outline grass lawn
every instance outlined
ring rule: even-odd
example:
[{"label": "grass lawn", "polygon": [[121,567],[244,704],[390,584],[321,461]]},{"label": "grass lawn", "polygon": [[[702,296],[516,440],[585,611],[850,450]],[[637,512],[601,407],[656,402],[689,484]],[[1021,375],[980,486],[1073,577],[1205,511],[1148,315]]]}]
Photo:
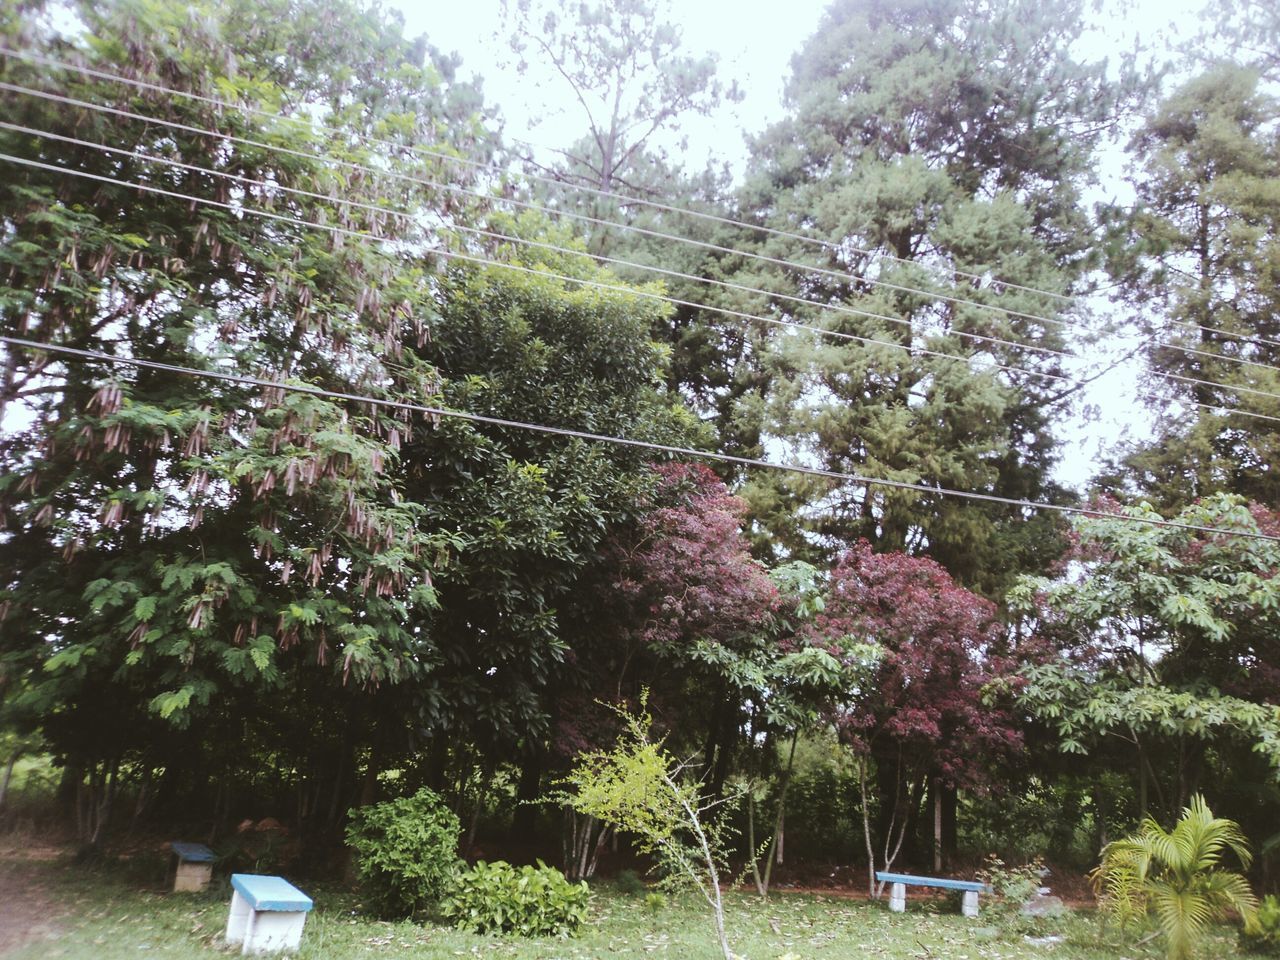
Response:
[{"label": "grass lawn", "polygon": [[[764,903],[748,893],[733,893],[728,900],[730,940],[738,954],[751,960],[809,960],[815,958],[883,958],[887,960],[1018,960],[1050,957],[1065,960],[1141,960],[1163,956],[1157,941],[1138,946],[1135,937],[1102,936],[1092,913],[1072,915],[1034,929],[999,923],[992,910],[972,921],[949,911],[947,903],[909,903],[906,914],[891,914],[884,905],[817,895],[781,894]],[[575,960],[579,958],[662,958],[714,960],[718,955],[708,914],[691,898],[650,910],[642,896],[627,896],[602,883],[593,892],[591,923],[575,938],[526,940],[477,936],[434,925],[383,922],[362,914],[357,897],[334,885],[298,883],[317,903],[307,921],[298,958],[324,960],[490,956],[537,960]],[[4,955],[4,960],[105,960],[229,956],[222,939],[230,895],[226,880],[217,881],[206,895],[175,895],[163,893],[160,860],[83,868],[62,860],[0,859],[8,891],[29,891],[33,909],[40,900],[61,911],[43,937]],[[1215,930],[1201,955],[1208,960],[1236,957],[1233,930]],[[1063,938],[1055,943],[1029,943],[1028,934]]]}]

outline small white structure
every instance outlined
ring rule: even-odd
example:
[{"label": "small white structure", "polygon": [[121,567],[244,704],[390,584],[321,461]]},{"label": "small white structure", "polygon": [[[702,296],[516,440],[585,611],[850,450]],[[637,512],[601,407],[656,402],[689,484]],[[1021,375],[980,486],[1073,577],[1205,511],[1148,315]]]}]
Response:
[{"label": "small white structure", "polygon": [[173,892],[177,893],[182,892],[202,892],[210,882],[215,855],[208,847],[201,844],[181,842],[172,842],[170,846],[175,860]]},{"label": "small white structure", "polygon": [[242,943],[242,954],[284,951],[298,949],[306,915],[313,907],[313,900],[281,877],[233,873],[231,877],[233,892],[225,938],[228,944]]}]

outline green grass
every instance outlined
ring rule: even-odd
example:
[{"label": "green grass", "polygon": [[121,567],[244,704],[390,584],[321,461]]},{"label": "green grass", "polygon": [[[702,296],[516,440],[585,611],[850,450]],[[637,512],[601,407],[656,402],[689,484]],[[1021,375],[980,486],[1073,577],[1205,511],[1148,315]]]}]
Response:
[{"label": "green grass", "polygon": [[[1072,915],[1036,930],[1000,923],[990,910],[974,921],[949,912],[946,903],[910,905],[906,914],[892,914],[882,905],[822,896],[781,894],[764,903],[747,893],[734,893],[728,899],[730,937],[736,953],[751,960],[818,960],[822,958],[881,958],[885,960],[1018,960],[1051,957],[1063,960],[1156,960],[1163,955],[1157,941],[1138,946],[1136,936],[1102,935],[1092,914]],[[362,914],[357,897],[336,886],[300,883],[317,902],[305,928],[299,960],[355,960],[496,956],[529,960],[584,960],[588,958],[661,958],[711,960],[718,957],[709,916],[692,897],[651,912],[641,896],[627,896],[604,884],[593,893],[591,922],[577,938],[525,940],[476,936],[429,924],[383,922]],[[106,960],[227,956],[222,937],[230,895],[225,880],[199,896],[162,893],[157,861],[84,868],[65,863],[0,862],[0,870],[14,871],[18,881],[65,905],[57,939],[25,946],[4,960]],[[1216,930],[1202,953],[1204,958],[1236,958],[1233,930]],[[1050,946],[1027,943],[1026,933],[1063,935],[1064,941]]]}]

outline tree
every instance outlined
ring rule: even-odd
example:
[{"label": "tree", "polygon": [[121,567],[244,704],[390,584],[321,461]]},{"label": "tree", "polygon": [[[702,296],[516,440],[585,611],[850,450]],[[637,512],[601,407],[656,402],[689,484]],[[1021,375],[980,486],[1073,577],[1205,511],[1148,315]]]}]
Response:
[{"label": "tree", "polygon": [[713,809],[723,801],[703,802],[697,784],[684,777],[685,771],[650,734],[651,718],[644,712],[639,715],[620,713],[625,728],[613,750],[593,752],[580,757],[564,783],[570,788],[565,800],[582,814],[612,823],[639,839],[642,851],[657,854],[671,881],[694,885],[712,910],[717,939],[726,960],[734,960],[725,929],[721,881],[725,855],[720,826],[712,817]]},{"label": "tree", "polygon": [[1247,870],[1252,858],[1245,837],[1235,822],[1214,817],[1203,797],[1195,794],[1170,832],[1151,819],[1145,820],[1137,833],[1109,844],[1102,852],[1102,861],[1091,877],[1105,911],[1125,923],[1154,911],[1166,942],[1168,960],[1191,960],[1208,924],[1238,912],[1248,928],[1253,925],[1258,903],[1243,875],[1220,868],[1223,853],[1229,849]]},{"label": "tree", "polygon": [[[0,503],[7,531],[0,546],[0,606],[6,611],[3,656],[15,680],[13,710],[36,716],[84,797],[84,839],[98,841],[123,771],[163,768],[176,779],[207,746],[238,744],[280,689],[307,690],[317,675],[338,708],[354,710],[380,686],[422,675],[422,639],[407,622],[435,604],[431,572],[456,539],[422,526],[423,510],[403,498],[397,448],[415,425],[387,409],[101,361],[69,361],[52,353],[7,349],[3,398],[25,408],[30,427],[5,437]],[[326,198],[403,201],[351,172],[350,163],[409,164],[360,139],[373,131],[408,147],[463,128],[470,105],[393,25],[358,4],[238,3],[189,7],[123,2],[76,5],[84,30],[76,40],[38,31],[39,19],[4,17],[6,43],[124,77],[228,102],[227,108],[6,57],[6,80],[127,112],[113,114],[5,93],[6,117],[34,129],[112,147],[116,152],[7,130],[4,152],[50,168],[16,167],[0,190],[3,331],[10,335],[137,360],[256,375],[393,401],[434,395],[433,372],[404,353],[434,315],[417,230],[401,231],[398,246],[297,226],[311,220],[381,237],[383,215]],[[157,190],[196,196],[186,205]],[[399,123],[399,110],[421,119]]]},{"label": "tree", "polygon": [[[1062,302],[1089,258],[1090,226],[1079,199],[1096,142],[1117,111],[1125,90],[1107,82],[1102,64],[1081,62],[1070,49],[1082,27],[1080,3],[842,0],[829,8],[818,31],[795,58],[786,96],[791,115],[756,139],[742,206],[769,227],[813,238],[808,244],[775,235],[761,249],[812,270],[756,270],[753,285],[802,293],[814,307],[775,303],[774,312],[819,325],[832,335],[778,337],[766,366],[776,377],[765,404],[752,410],[772,435],[829,469],[1031,499],[1059,498],[1048,474],[1056,456],[1051,420],[1073,392],[1051,378],[1064,373],[1057,353],[1069,347],[1061,324],[1072,316]],[[788,481],[783,491],[758,495],[764,503],[781,500],[775,524],[794,516],[830,545],[867,538],[883,549],[928,552],[964,582],[996,596],[1012,570],[1048,562],[1052,523],[927,494],[817,481]],[[786,509],[793,496],[809,509]]]},{"label": "tree", "polygon": [[[240,791],[294,808],[307,828],[332,835],[349,805],[373,799],[379,772],[394,763],[439,780],[448,761],[489,767],[532,742],[544,751],[555,684],[569,645],[555,619],[575,577],[649,487],[649,470],[639,453],[341,399],[101,361],[70,361],[40,350],[8,350],[4,395],[31,423],[3,439],[0,484],[0,674],[6,722],[38,725],[80,792],[85,840],[98,842],[123,778],[160,797],[207,796],[213,818],[228,818]],[[94,75],[38,69],[6,57],[6,80],[39,88],[52,76],[70,96],[138,114],[143,120],[6,93],[7,118],[33,128],[114,147],[118,152],[6,131],[3,151],[50,168],[23,167],[0,188],[2,332],[133,360],[272,379],[294,386],[685,443],[692,423],[660,390],[663,351],[647,337],[660,312],[654,301],[537,274],[616,282],[581,255],[525,259],[520,270],[438,269],[430,252],[448,241],[424,225],[470,214],[415,180],[438,175],[439,158],[414,151],[444,136],[461,149],[474,122],[475,89],[450,82],[452,66],[363,4],[235,4],[189,10],[126,0],[79,9],[88,30],[74,42],[5,17],[5,37],[36,39],[50,56],[230,104],[137,90]],[[527,219],[503,227],[540,236],[547,222]]]},{"label": "tree", "polygon": [[1093,756],[1105,740],[1127,743],[1123,766],[1137,775],[1140,814],[1146,815],[1152,790],[1155,807],[1170,813],[1188,803],[1190,796],[1216,780],[1213,764],[1222,763],[1243,778],[1251,753],[1273,770],[1280,761],[1280,727],[1275,708],[1275,620],[1280,603],[1275,575],[1280,558],[1274,543],[1250,535],[1275,533],[1277,521],[1269,511],[1222,494],[1182,510],[1174,519],[1180,523],[1237,531],[1241,535],[1213,534],[1134,521],[1160,519],[1150,507],[1110,508],[1117,515],[1075,521],[1079,544],[1070,573],[1053,580],[1029,578],[1021,582],[1010,603],[1031,618],[1020,626],[1053,644],[1057,654],[1024,667],[1017,685],[1018,702],[1052,729],[1061,750]]},{"label": "tree", "polygon": [[685,302],[662,314],[652,332],[673,350],[666,382],[734,448],[751,454],[759,443],[758,432],[733,416],[733,405],[740,396],[758,393],[763,372],[756,356],[760,333],[694,303],[749,311],[741,296],[701,280],[722,280],[740,269],[735,256],[712,248],[734,249],[743,239],[734,226],[680,213],[681,208],[725,218],[732,213],[732,189],[727,168],[688,163],[680,126],[689,117],[710,115],[724,103],[741,99],[735,83],[718,80],[715,55],[693,56],[683,51],[679,28],[665,19],[670,6],[661,0],[565,4],[536,0],[507,0],[510,41],[522,71],[535,76],[534,62],[555,71],[554,81],[577,112],[585,133],[572,143],[555,149],[556,159],[543,162],[530,150],[516,151],[528,169],[558,182],[532,181],[525,194],[574,218],[592,253],[610,258],[621,275],[637,283],[653,278],[647,267],[665,270],[666,295]]},{"label": "tree", "polygon": [[[550,168],[558,179],[596,191],[669,196],[668,154],[659,137],[677,128],[680,118],[689,114],[708,115],[724,98],[737,99],[736,86],[725,87],[716,77],[715,56],[695,57],[682,53],[679,28],[661,20],[661,5],[653,0],[615,0],[609,3],[578,3],[567,7],[544,0],[504,0],[512,31],[510,42],[522,73],[528,73],[530,59],[550,64],[582,112],[587,131],[581,141],[559,152],[564,160]],[[583,199],[594,216],[611,219],[627,205],[592,192]],[[611,242],[610,233],[592,228],[590,250],[603,253]]]},{"label": "tree", "polygon": [[[834,705],[834,717],[841,738],[857,754],[869,885],[877,893],[874,871],[890,869],[915,826],[926,792],[935,805],[935,850],[942,850],[942,790],[988,787],[995,766],[1020,751],[1021,737],[1007,708],[983,700],[986,684],[1011,671],[1004,654],[1004,636],[993,604],[957,585],[941,566],[932,560],[897,554],[876,554],[864,540],[842,557],[831,576],[825,608],[815,621],[815,632],[862,669],[862,682],[845,690]],[[872,826],[871,794],[878,799],[879,823]],[[858,644],[875,643],[879,653],[870,659]]]},{"label": "tree", "polygon": [[[618,628],[590,620],[597,604],[592,575],[615,536],[627,531],[658,483],[644,451],[504,428],[443,421],[436,430],[420,433],[404,446],[407,498],[423,505],[440,528],[456,531],[468,544],[435,579],[441,604],[427,627],[439,637],[436,663],[405,711],[415,717],[415,735],[433,754],[428,777],[442,787],[451,746],[472,745],[482,771],[515,758],[529,773],[524,799],[533,799],[545,767],[572,720],[565,715],[596,633]],[[438,318],[430,338],[414,351],[441,374],[441,397],[451,407],[487,416],[683,445],[691,440],[691,419],[658,386],[664,352],[647,334],[663,306],[649,298],[494,268],[449,270],[437,283]],[[619,282],[582,255],[527,256],[521,266],[613,286]],[[578,241],[533,217],[503,226],[511,235],[544,237],[570,247]],[[614,696],[593,686],[591,695]]]},{"label": "tree", "polygon": [[1232,60],[1253,67],[1264,79],[1273,80],[1280,76],[1280,16],[1274,6],[1262,0],[1240,0],[1233,2],[1218,1],[1209,6],[1214,37],[1229,44]]},{"label": "tree", "polygon": [[1213,68],[1172,93],[1138,131],[1130,147],[1136,166],[1137,209],[1130,218],[1124,253],[1112,266],[1122,279],[1124,300],[1136,311],[1140,330],[1154,341],[1147,354],[1159,407],[1156,439],[1133,445],[1122,458],[1117,477],[1103,478],[1103,490],[1134,486],[1163,505],[1179,508],[1223,490],[1268,504],[1280,503],[1280,491],[1270,466],[1277,454],[1278,435],[1269,419],[1279,413],[1277,375],[1277,306],[1280,302],[1280,199],[1273,187],[1279,160],[1275,131],[1276,101],[1262,92],[1255,72],[1230,65]]}]

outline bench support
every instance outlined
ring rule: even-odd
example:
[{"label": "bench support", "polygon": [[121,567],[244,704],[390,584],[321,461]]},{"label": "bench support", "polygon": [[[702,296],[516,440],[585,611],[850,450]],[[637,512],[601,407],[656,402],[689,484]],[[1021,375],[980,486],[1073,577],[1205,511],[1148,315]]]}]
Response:
[{"label": "bench support", "polygon": [[212,863],[202,863],[188,862],[179,860],[175,870],[173,892],[203,892],[211,881]]},{"label": "bench support", "polygon": [[905,888],[905,884],[898,882],[893,882],[890,888],[890,896],[889,907],[892,912],[904,912],[906,904]]},{"label": "bench support", "polygon": [[961,911],[964,916],[972,918],[978,916],[979,909],[978,902],[978,891],[964,891],[962,897]]}]

